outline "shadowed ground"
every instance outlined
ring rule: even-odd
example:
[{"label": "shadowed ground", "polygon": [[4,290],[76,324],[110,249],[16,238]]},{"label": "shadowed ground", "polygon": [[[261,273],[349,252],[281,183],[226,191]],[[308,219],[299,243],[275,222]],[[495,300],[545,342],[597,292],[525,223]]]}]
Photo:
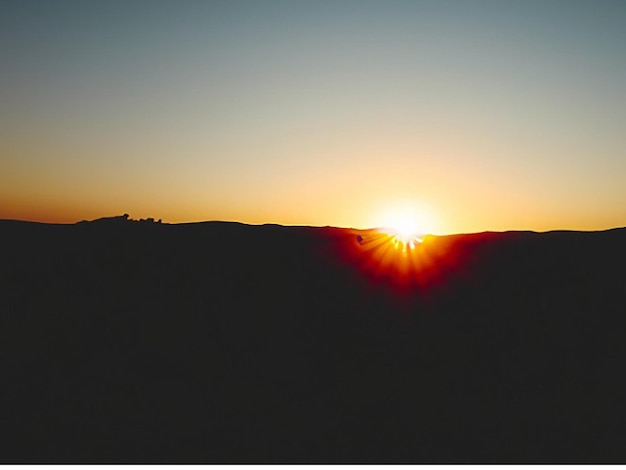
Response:
[{"label": "shadowed ground", "polygon": [[216,222],[172,225],[116,218],[72,225],[50,225],[0,220],[0,362],[3,441],[0,447],[0,462],[125,463],[381,462],[436,463],[626,462],[626,275],[626,228],[600,232],[507,232],[429,238],[418,249],[424,262],[403,276],[394,268],[393,251],[387,267],[367,245],[376,232],[329,228],[258,226]]}]

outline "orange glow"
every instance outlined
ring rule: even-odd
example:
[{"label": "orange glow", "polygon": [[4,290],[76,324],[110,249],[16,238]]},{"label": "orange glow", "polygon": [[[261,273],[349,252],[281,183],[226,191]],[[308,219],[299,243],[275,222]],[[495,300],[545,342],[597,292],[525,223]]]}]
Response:
[{"label": "orange glow", "polygon": [[387,236],[391,237],[393,243],[396,250],[400,248],[404,253],[408,250],[412,250],[419,246],[423,242],[423,238],[422,238],[414,232],[399,229],[393,231],[387,232]]},{"label": "orange glow", "polygon": [[418,275],[420,268],[425,264],[429,264],[429,260],[422,240],[406,232],[389,233],[375,232],[361,239],[361,246],[363,250],[370,258],[369,263],[371,267],[377,270],[391,270],[403,276],[413,276]]},{"label": "orange glow", "polygon": [[434,237],[428,236],[421,238],[414,235],[407,239],[402,233],[377,230],[355,231],[356,242],[348,252],[351,264],[356,265],[365,276],[376,283],[411,289],[428,284],[436,270],[436,261],[440,254],[440,250],[435,246]]},{"label": "orange glow", "polygon": [[353,268],[355,274],[363,284],[363,294],[366,298],[373,292],[384,295],[389,295],[391,300],[405,305],[410,309],[415,306],[414,302],[419,302],[422,308],[428,308],[430,302],[445,298],[452,283],[466,282],[472,270],[472,260],[474,256],[474,247],[482,239],[481,235],[471,235],[439,236],[427,235],[419,239],[404,241],[395,234],[376,229],[368,230],[352,230],[341,236],[342,242],[337,253],[342,262]]}]

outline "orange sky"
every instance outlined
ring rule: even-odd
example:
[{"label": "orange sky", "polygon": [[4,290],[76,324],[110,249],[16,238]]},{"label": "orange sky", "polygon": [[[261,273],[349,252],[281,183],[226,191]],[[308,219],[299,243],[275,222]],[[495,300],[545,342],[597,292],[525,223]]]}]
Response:
[{"label": "orange sky", "polygon": [[327,2],[178,2],[174,4],[103,2],[87,7],[79,2],[63,1],[9,5],[0,48],[4,76],[0,99],[0,217],[63,223],[125,213],[134,218],[154,217],[169,222],[212,220],[367,228],[381,224],[400,206],[412,206],[424,232],[447,233],[524,229],[541,231],[555,229],[597,230],[626,225],[626,109],[625,7],[607,1],[604,7],[564,2],[451,1]]}]

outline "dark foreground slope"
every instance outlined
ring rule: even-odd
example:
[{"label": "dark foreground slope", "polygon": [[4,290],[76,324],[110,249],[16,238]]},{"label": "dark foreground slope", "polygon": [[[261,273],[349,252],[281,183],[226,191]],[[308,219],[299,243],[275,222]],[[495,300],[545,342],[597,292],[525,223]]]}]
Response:
[{"label": "dark foreground slope", "polygon": [[626,275],[626,231],[479,234],[432,239],[420,249],[430,250],[429,263],[407,281],[382,268],[372,270],[371,254],[361,248],[371,233],[346,230],[214,223],[171,225],[114,220],[67,226],[0,221],[0,369],[2,380],[0,462],[626,462]]}]

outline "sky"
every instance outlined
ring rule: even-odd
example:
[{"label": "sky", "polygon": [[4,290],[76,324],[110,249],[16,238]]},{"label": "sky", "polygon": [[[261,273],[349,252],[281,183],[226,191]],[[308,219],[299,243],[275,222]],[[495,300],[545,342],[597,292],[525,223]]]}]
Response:
[{"label": "sky", "polygon": [[429,233],[463,233],[490,230],[598,230],[626,225],[626,2],[619,0],[379,0],[201,0],[0,1],[0,218],[66,223],[125,213],[172,222],[211,220],[366,228],[382,225],[392,211],[411,211]]}]

